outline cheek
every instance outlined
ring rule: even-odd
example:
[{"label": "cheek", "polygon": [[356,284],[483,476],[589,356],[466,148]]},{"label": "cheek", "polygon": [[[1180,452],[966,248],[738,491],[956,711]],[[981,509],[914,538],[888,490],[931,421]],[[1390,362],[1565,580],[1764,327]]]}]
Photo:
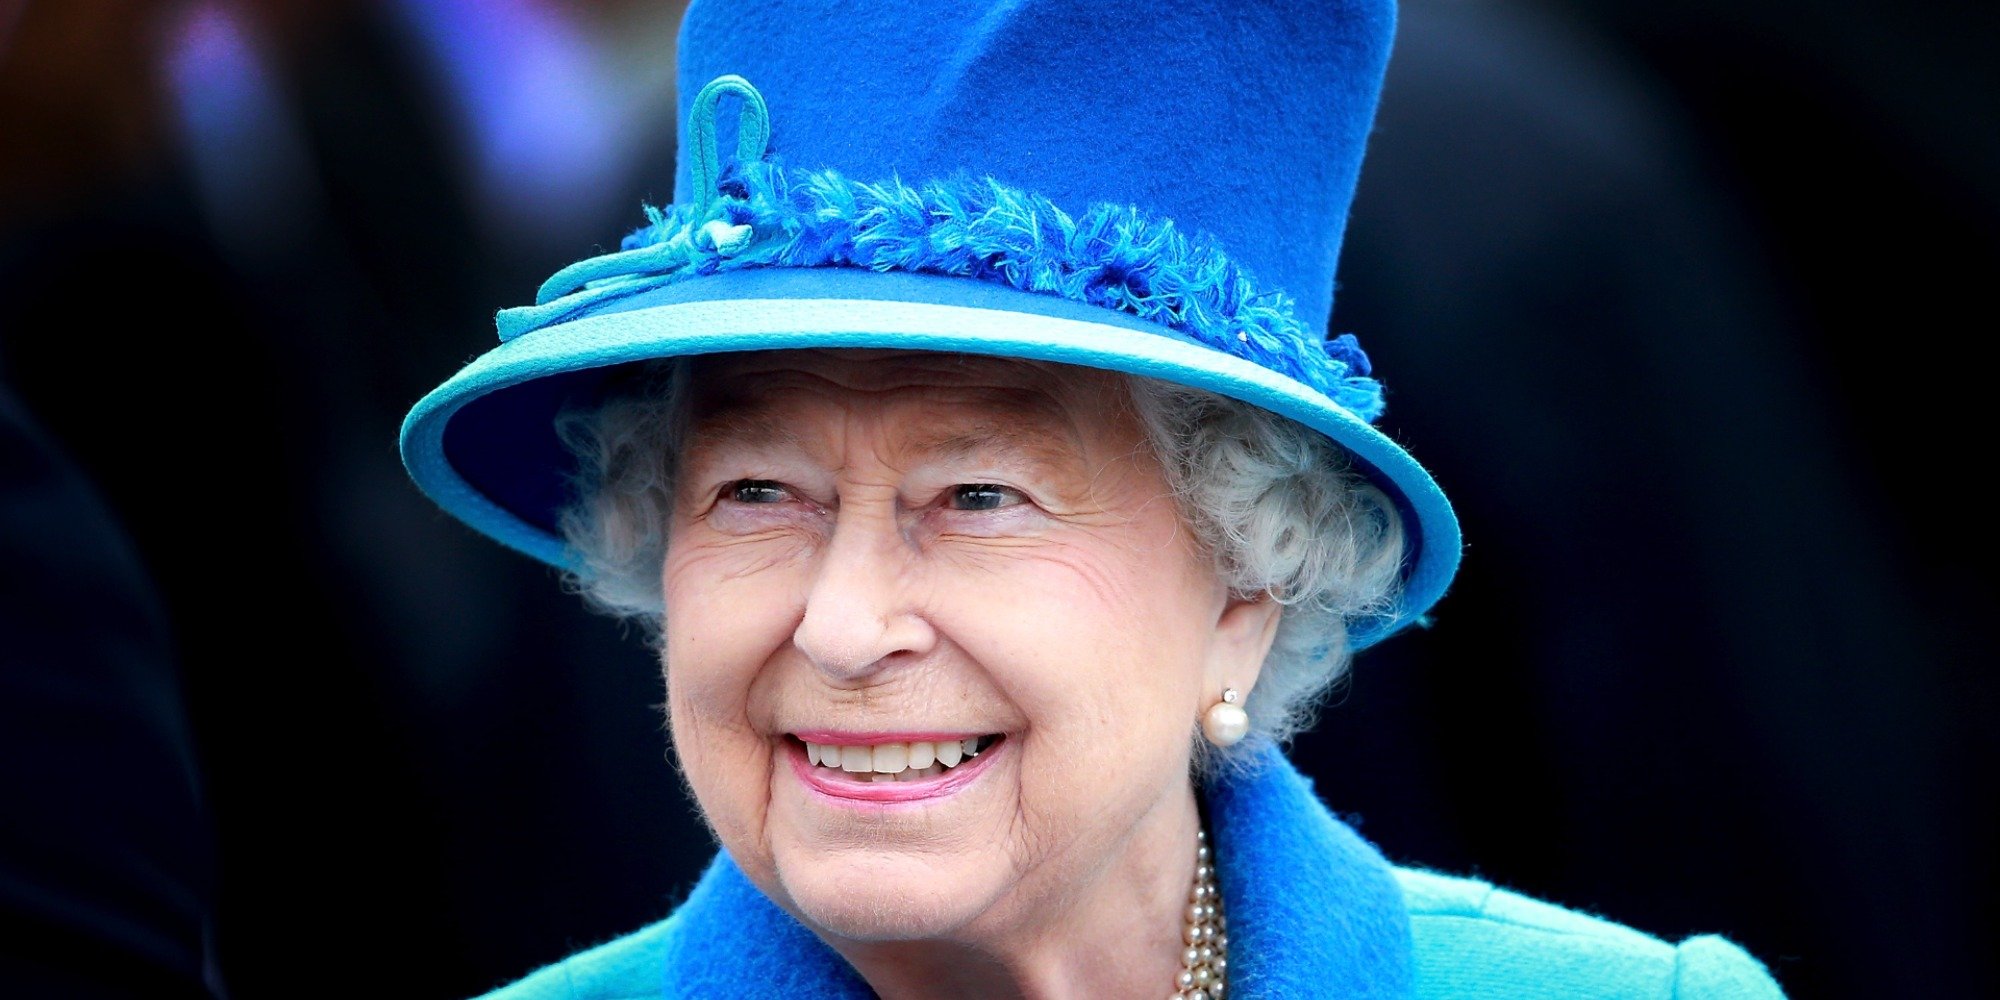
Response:
[{"label": "cheek", "polygon": [[1117,533],[1095,532],[949,576],[954,621],[944,626],[967,646],[972,659],[1006,667],[994,672],[1035,729],[1032,747],[1050,754],[1044,765],[1122,758],[1182,758],[1197,714],[1207,642],[1220,609],[1220,590],[1178,539],[1173,522],[1163,526],[1134,524]]},{"label": "cheek", "polygon": [[672,742],[684,775],[717,836],[734,851],[754,856],[768,803],[771,743],[754,723],[755,690],[765,664],[789,638],[796,623],[786,582],[769,574],[734,572],[743,553],[711,549],[670,548],[663,569],[665,628],[663,654]]},{"label": "cheek", "polygon": [[666,661],[669,685],[700,690],[702,707],[740,706],[757,668],[790,638],[798,620],[801,591],[797,560],[770,544],[740,544],[705,542],[690,545],[670,544],[662,569]]},{"label": "cheek", "polygon": [[953,602],[954,620],[944,626],[989,673],[1025,724],[1018,746],[1012,856],[1020,871],[1042,871],[1057,883],[1089,879],[1147,817],[1186,791],[1202,669],[1202,612],[1176,577],[1157,561],[1127,562],[1125,553],[1086,554],[1073,550],[1045,559],[1023,560],[1008,573],[997,573]]}]

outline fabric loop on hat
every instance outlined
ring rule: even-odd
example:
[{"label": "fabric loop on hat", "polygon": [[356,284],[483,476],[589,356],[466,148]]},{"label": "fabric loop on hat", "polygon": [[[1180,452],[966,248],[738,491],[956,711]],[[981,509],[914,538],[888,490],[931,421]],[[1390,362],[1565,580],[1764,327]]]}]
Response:
[{"label": "fabric loop on hat", "polygon": [[573,263],[554,273],[538,288],[535,298],[536,305],[544,305],[584,289],[587,285],[604,279],[667,272],[682,266],[685,247],[690,237],[684,232],[674,238],[654,245],[597,256]]},{"label": "fabric loop on hat", "polygon": [[716,116],[721,98],[726,94],[735,94],[741,98],[736,158],[740,163],[762,159],[767,148],[770,132],[768,108],[760,92],[744,78],[728,73],[712,80],[700,90],[694,99],[688,117],[692,195],[704,210],[719,197],[717,187],[723,170],[719,158]]}]

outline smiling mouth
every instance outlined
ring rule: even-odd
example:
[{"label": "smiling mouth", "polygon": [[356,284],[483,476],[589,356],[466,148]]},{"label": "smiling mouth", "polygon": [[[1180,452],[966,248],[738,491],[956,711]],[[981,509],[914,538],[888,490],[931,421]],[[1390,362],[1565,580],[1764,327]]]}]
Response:
[{"label": "smiling mouth", "polygon": [[794,735],[789,738],[803,749],[813,775],[824,780],[861,784],[916,782],[941,777],[991,751],[1005,737],[999,733],[965,738],[851,745],[811,742]]}]

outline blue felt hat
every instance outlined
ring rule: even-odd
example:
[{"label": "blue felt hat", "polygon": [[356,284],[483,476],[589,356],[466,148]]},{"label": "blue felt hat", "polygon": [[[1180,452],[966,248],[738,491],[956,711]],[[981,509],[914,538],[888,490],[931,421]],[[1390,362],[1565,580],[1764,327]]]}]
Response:
[{"label": "blue felt hat", "polygon": [[1381,389],[1354,337],[1326,338],[1336,260],[1393,33],[1393,0],[1203,0],[1172,4],[1086,4],[1068,0],[922,0],[892,4],[697,0],[685,16],[678,47],[682,136],[674,199],[612,253],[573,264],[544,283],[533,304],[498,314],[500,343],[418,402],[402,427],[403,459],[421,489],[470,526],[551,565],[576,568],[554,525],[570,494],[573,463],[553,430],[557,410],[592,399],[614,366],[652,358],[791,347],[896,347],[1030,358],[1129,372],[1207,389],[1265,407],[1330,435],[1401,508],[1409,541],[1403,601],[1392,621],[1357,628],[1351,642],[1362,647],[1420,618],[1444,591],[1459,561],[1460,533],[1447,501],[1425,469],[1369,423],[1382,413]]}]

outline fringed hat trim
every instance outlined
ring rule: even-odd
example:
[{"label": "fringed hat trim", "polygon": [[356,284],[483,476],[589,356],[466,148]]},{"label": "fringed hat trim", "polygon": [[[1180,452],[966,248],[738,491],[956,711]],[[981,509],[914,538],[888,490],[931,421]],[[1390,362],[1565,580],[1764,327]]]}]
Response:
[{"label": "fringed hat trim", "polygon": [[894,178],[876,184],[853,180],[829,169],[796,171],[762,158],[737,160],[721,173],[708,203],[645,208],[649,223],[625,237],[619,252],[581,261],[554,274],[539,290],[535,305],[502,311],[497,318],[502,342],[595,311],[612,301],[691,278],[741,269],[843,267],[970,278],[1116,310],[1181,332],[1206,346],[1240,357],[1309,385],[1367,422],[1384,411],[1383,390],[1353,334],[1330,339],[1297,317],[1292,299],[1279,290],[1260,290],[1253,276],[1204,235],[1183,232],[1169,219],[1151,218],[1137,207],[1098,203],[1073,217],[1047,199],[989,178],[952,177],[912,186]]}]

